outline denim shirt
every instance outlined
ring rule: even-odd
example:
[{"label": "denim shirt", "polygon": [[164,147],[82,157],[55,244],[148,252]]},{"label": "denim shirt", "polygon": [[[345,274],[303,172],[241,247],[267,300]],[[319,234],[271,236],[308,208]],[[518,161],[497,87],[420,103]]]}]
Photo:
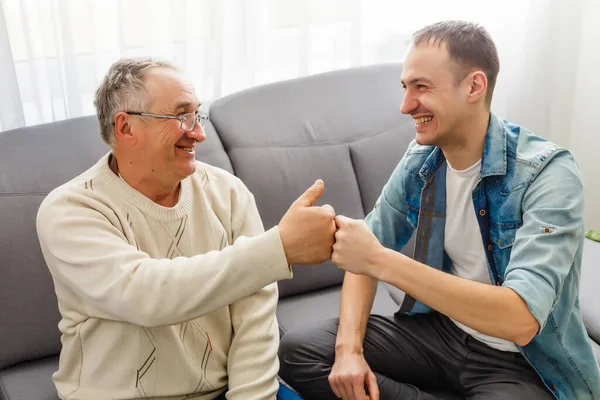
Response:
[{"label": "denim shirt", "polygon": [[[579,302],[579,285],[584,232],[583,207],[583,187],[579,169],[569,152],[539,137],[522,127],[500,120],[491,113],[482,157],[480,177],[472,196],[492,282],[512,289],[523,298],[541,329],[529,344],[518,349],[540,375],[544,383],[557,399],[600,399],[600,373],[582,318]],[[366,221],[383,246],[400,252],[416,230],[414,259],[434,268],[449,272],[451,261],[444,250],[444,237],[446,202],[446,161],[440,147],[418,145],[413,141],[387,183]],[[413,314],[430,312],[429,307],[407,295],[398,312]]]}]

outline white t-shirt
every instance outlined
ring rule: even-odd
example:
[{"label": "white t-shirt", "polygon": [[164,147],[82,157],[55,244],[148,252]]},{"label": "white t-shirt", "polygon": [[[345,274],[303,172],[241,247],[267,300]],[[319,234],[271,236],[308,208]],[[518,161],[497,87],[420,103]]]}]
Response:
[{"label": "white t-shirt", "polygon": [[[455,170],[448,164],[446,179],[446,217],[444,249],[452,261],[451,271],[454,275],[486,284],[492,284],[482,240],[480,229],[476,216],[472,197],[472,193],[479,179],[481,160],[472,166],[464,170]],[[517,352],[518,350],[513,342],[483,334],[457,321],[453,320],[456,325],[468,334],[494,348],[499,350]]]}]

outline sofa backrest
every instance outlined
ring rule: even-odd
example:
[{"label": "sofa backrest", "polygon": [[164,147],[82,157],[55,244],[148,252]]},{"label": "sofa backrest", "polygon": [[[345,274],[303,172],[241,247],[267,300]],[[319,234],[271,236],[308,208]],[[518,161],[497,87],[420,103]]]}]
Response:
[{"label": "sofa backrest", "polygon": [[[398,113],[402,95],[400,84],[400,65],[388,65],[335,72],[264,86],[222,98],[211,106],[211,119],[207,126],[207,140],[196,148],[198,159],[237,174],[255,195],[266,228],[276,225],[288,206],[317,178],[324,178],[327,187],[320,204],[329,203],[340,213],[353,217],[363,217],[372,207],[382,187],[413,136],[412,122]],[[100,138],[97,120],[92,116],[9,131],[0,132],[0,369],[24,361],[58,353],[60,349],[58,323],[60,318],[51,278],[42,256],[35,228],[35,220],[39,204],[51,190],[86,170],[109,150]],[[280,283],[280,297],[341,283],[342,272],[329,263],[320,267],[296,268],[294,280]]]},{"label": "sofa backrest", "polygon": [[[364,217],[372,208],[383,186],[414,136],[414,124],[410,118],[401,114],[399,110],[403,96],[400,64],[391,64],[336,71],[257,87],[227,96],[216,101],[210,107],[210,117],[228,154],[235,172],[255,196],[266,229],[277,224],[291,203],[319,177],[325,181],[325,191],[318,204],[331,204],[337,213],[356,218]],[[344,274],[328,261],[323,266],[294,268],[294,280],[279,282],[280,297],[341,283]]]}]

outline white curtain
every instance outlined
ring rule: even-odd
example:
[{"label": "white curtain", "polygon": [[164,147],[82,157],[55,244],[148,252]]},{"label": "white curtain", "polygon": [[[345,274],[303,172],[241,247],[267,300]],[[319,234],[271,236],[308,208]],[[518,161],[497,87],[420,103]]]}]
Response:
[{"label": "white curtain", "polygon": [[[564,73],[576,64],[574,55],[581,36],[577,25],[583,15],[581,5],[575,1],[521,0],[485,1],[473,0],[412,2],[393,0],[0,0],[0,76],[2,80],[0,99],[0,124],[4,130],[94,113],[92,101],[94,91],[111,63],[120,57],[135,56],[154,56],[169,59],[186,71],[203,99],[210,100],[254,85],[352,66],[402,60],[409,35],[415,30],[429,23],[445,19],[464,19],[477,21],[487,27],[497,42],[501,58],[502,68],[495,107],[499,114],[525,119],[543,130],[542,134],[554,134],[548,126],[548,112],[554,108],[562,109],[560,99],[549,96],[554,90],[573,89],[573,77]],[[560,55],[552,54],[558,47]]]},{"label": "white curtain", "polygon": [[[574,150],[585,175],[593,176],[593,157],[586,143],[590,140],[600,141],[590,125],[597,114],[592,94],[600,91],[590,89],[589,80],[598,81],[593,71],[598,71],[597,45],[600,41],[600,32],[596,18],[600,13],[598,0],[425,0],[417,1],[395,0],[0,0],[0,130],[93,114],[93,93],[111,63],[120,57],[151,56],[169,59],[186,72],[203,101],[210,101],[227,94],[260,84],[341,68],[402,60],[410,34],[426,24],[447,19],[461,19],[479,22],[487,28],[496,42],[500,56],[501,68],[492,110],[498,115],[528,127],[538,134]],[[596,212],[590,204],[600,196],[600,184],[586,178],[588,189],[588,219],[600,228],[600,210]]]}]

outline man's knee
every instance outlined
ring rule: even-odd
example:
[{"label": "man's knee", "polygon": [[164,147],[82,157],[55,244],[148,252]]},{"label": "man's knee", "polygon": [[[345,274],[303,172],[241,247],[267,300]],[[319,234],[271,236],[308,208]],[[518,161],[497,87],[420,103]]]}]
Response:
[{"label": "man's knee", "polygon": [[333,326],[320,326],[313,329],[294,330],[285,334],[281,340],[279,348],[280,376],[287,382],[293,382],[295,376],[308,374],[312,376],[315,365],[333,364],[335,345],[335,330]]},{"label": "man's knee", "polygon": [[294,371],[300,365],[303,358],[306,358],[306,355],[302,356],[302,346],[305,345],[305,335],[299,331],[291,331],[284,335],[280,342],[278,354],[280,363],[280,370],[279,374],[282,379],[291,384],[294,376],[297,375]]},{"label": "man's knee", "polygon": [[285,334],[282,338],[280,342],[278,354],[279,356],[280,362],[282,365],[287,362],[296,358],[295,352],[302,343],[302,335],[296,331],[292,331]]}]

